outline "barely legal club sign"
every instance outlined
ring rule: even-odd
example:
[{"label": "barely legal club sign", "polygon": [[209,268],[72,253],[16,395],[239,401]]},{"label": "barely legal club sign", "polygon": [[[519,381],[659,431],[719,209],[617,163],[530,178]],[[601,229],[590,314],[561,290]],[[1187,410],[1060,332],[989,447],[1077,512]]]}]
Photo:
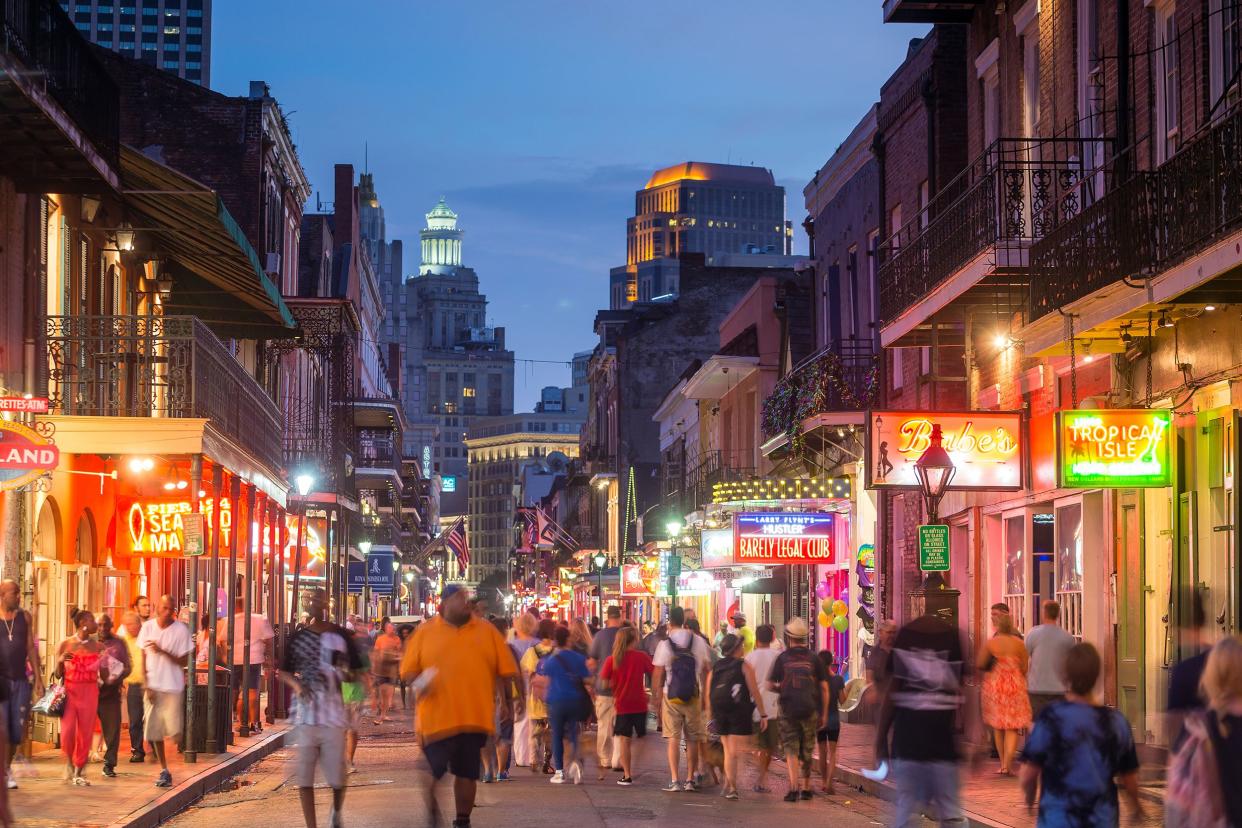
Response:
[{"label": "barely legal club sign", "polygon": [[1172,485],[1171,446],[1171,412],[1164,410],[1140,409],[1102,409],[1085,411],[1069,411],[1058,413],[1057,444],[1059,486],[1066,488],[1129,488],[1166,487]]},{"label": "barely legal club sign", "polygon": [[1017,490],[1022,488],[1024,442],[1021,412],[996,411],[938,412],[874,411],[869,414],[867,438],[867,488],[919,488],[914,465],[930,445],[934,425],[941,426],[944,447],[954,462],[956,472],[950,488],[956,490]]},{"label": "barely legal club sign", "polygon": [[831,563],[834,558],[833,530],[834,520],[832,513],[761,512],[736,514],[734,522],[734,563],[738,565],[755,564],[767,565],[786,564]]}]

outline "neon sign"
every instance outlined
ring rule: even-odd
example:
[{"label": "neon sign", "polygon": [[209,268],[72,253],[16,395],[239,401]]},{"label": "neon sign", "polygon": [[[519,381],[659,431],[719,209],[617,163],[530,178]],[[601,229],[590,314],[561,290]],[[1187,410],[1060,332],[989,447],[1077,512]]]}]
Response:
[{"label": "neon sign", "polygon": [[933,427],[939,424],[943,434],[943,446],[949,453],[957,469],[951,490],[1017,490],[1022,488],[1025,443],[1021,413],[989,411],[943,412],[876,411],[869,414],[867,437],[866,488],[919,488],[914,465],[929,445]]},{"label": "neon sign", "polygon": [[[193,512],[190,500],[134,500],[126,507],[122,506],[131,543],[130,554],[147,557],[181,557],[185,552],[184,516]],[[231,504],[229,498],[221,498],[220,524],[222,549],[228,548],[232,518]],[[208,528],[212,525],[211,517],[213,502],[209,499],[200,500],[200,510],[204,516],[204,523]]]},{"label": "neon sign", "polygon": [[0,421],[0,491],[18,489],[56,468],[59,463],[59,451],[52,441],[35,430],[22,424],[8,421]]},{"label": "neon sign", "polygon": [[1171,444],[1172,420],[1170,411],[1145,409],[1112,409],[1108,410],[1068,411],[1058,413],[1057,432],[1058,484],[1065,488],[1132,488],[1165,487],[1172,485]]},{"label": "neon sign", "polygon": [[833,531],[835,519],[831,513],[760,512],[756,513],[738,513],[734,519],[734,549],[733,562],[738,565],[751,564],[786,564],[831,563],[834,557]]}]

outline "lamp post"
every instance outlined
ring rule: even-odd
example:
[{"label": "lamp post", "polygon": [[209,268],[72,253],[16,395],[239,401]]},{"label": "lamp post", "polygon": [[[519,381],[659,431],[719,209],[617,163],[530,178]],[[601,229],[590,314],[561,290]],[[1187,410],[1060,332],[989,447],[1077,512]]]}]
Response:
[{"label": "lamp post", "polygon": [[291,623],[296,624],[300,609],[300,576],[307,511],[307,504],[306,499],[315,481],[315,477],[307,473],[301,473],[294,480],[301,499],[301,507],[299,519],[294,561],[293,592]]},{"label": "lamp post", "polygon": [[357,545],[358,549],[364,556],[364,576],[362,598],[362,614],[365,621],[369,624],[369,600],[370,596],[369,579],[369,567],[367,564],[367,559],[372,547],[372,541],[365,539],[358,541]]},{"label": "lamp post", "polygon": [[[938,510],[941,500],[948,489],[956,473],[956,469],[951,457],[942,444],[943,436],[940,424],[933,424],[929,446],[915,463],[915,472],[927,508],[929,525],[939,524]],[[926,611],[933,612],[956,625],[958,591],[948,589],[941,572],[928,572],[923,584],[923,596]]]},{"label": "lamp post", "polygon": [[601,624],[603,623],[604,612],[603,607],[602,574],[608,559],[606,554],[601,551],[594,554],[593,561],[596,567],[597,579],[597,604],[598,610],[597,614]]}]

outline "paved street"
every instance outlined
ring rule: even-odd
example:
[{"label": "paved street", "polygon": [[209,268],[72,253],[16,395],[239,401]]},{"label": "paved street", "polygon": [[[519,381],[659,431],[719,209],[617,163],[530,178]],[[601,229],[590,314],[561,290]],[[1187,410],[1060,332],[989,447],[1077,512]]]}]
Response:
[{"label": "paved street", "polygon": [[[555,786],[521,768],[510,783],[481,785],[473,824],[509,828],[619,828],[643,824],[676,825],[685,828],[722,825],[759,826],[795,813],[801,823],[850,828],[882,824],[886,806],[878,800],[839,785],[836,797],[817,796],[811,803],[786,804],[778,794],[752,794],[747,781],[741,801],[732,803],[720,799],[718,787],[699,794],[667,794],[658,789],[666,780],[661,739],[649,735],[636,786],[628,788],[617,787],[614,773],[601,783],[590,765],[582,786]],[[350,778],[345,814],[347,826],[429,826],[416,785],[417,749],[407,726],[368,727],[358,751],[358,773]],[[300,825],[297,791],[292,782],[294,748],[284,748],[236,779],[230,788],[211,795],[167,824],[176,828],[219,828],[223,825],[290,826]],[[447,815],[452,815],[451,792],[443,785],[440,802]],[[326,815],[329,795],[326,789],[319,794],[321,820]]]}]

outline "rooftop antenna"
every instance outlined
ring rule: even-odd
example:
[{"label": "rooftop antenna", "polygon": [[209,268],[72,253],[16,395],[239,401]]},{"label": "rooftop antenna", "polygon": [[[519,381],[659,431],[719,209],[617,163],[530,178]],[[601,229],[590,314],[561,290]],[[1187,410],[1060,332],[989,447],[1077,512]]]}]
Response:
[{"label": "rooftop antenna", "polygon": [[364,172],[369,173],[369,143],[364,140]]}]

